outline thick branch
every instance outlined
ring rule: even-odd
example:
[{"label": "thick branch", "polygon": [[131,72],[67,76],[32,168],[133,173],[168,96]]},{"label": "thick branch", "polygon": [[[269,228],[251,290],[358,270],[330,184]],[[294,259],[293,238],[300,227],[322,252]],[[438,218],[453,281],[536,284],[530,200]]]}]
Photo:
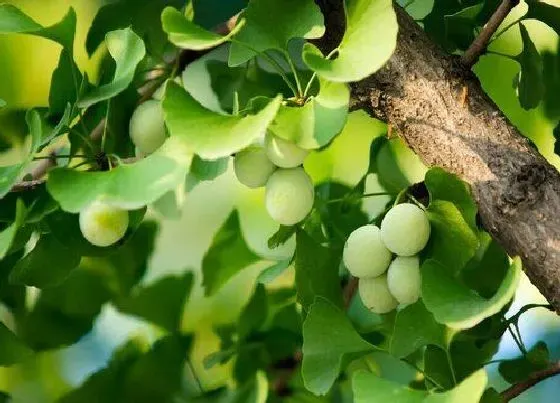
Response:
[{"label": "thick branch", "polygon": [[543,370],[535,372],[526,380],[513,385],[509,388],[502,392],[501,395],[503,402],[508,402],[517,397],[524,392],[534,386],[538,383],[556,375],[560,374],[560,362],[556,362],[549,367]]},{"label": "thick branch", "polygon": [[470,67],[476,63],[481,55],[486,49],[491,39],[494,34],[513,8],[519,4],[519,0],[503,0],[498,8],[484,27],[480,33],[470,46],[461,57],[461,61],[466,67]]},{"label": "thick branch", "polygon": [[431,41],[419,26],[400,7],[396,7],[400,29],[396,51],[387,64],[373,76],[353,85],[353,107],[366,109],[370,114],[391,124],[428,166],[437,165],[457,174],[471,185],[484,226],[512,256],[520,256],[529,277],[558,312],[560,312],[560,174],[529,143],[507,119],[482,89],[476,77],[453,56],[449,55]]}]

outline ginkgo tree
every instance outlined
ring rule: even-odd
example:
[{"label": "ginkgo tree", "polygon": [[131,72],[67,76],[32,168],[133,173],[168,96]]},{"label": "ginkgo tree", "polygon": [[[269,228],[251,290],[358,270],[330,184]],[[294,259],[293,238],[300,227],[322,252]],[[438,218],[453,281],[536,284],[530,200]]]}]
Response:
[{"label": "ginkgo tree", "polygon": [[[537,0],[527,0],[521,17],[506,19],[519,0],[435,0],[425,15],[410,17],[416,1],[366,0],[243,0],[226,2],[195,0],[116,0],[99,8],[83,45],[89,54],[102,52],[98,79],[92,80],[74,61],[77,15],[72,7],[55,25],[43,26],[11,4],[0,4],[0,33],[37,36],[57,43],[62,51],[52,76],[47,107],[39,105],[24,112],[29,146],[18,164],[0,166],[0,301],[10,317],[0,325],[0,366],[13,366],[41,352],[75,344],[91,331],[104,305],[153,324],[160,338],[148,345],[132,338],[117,349],[106,366],[57,398],[59,402],[385,402],[508,402],[540,381],[560,373],[544,342],[525,347],[517,323],[523,312],[539,307],[560,312],[560,175],[514,127],[482,89],[471,70],[481,55],[493,53],[518,63],[519,73],[513,83],[522,108],[542,107],[553,122],[560,118],[558,68],[560,55],[539,52],[525,24],[534,19],[560,33],[560,7]],[[234,210],[221,225],[203,259],[201,279],[190,272],[167,276],[147,285],[142,283],[159,229],[150,212],[174,219],[192,188],[223,175],[231,167],[237,180],[248,189],[264,188],[263,207],[279,229],[267,242],[271,250],[293,241],[296,248],[287,259],[273,261],[251,249],[242,230],[239,211]],[[193,336],[181,326],[182,312],[197,281],[211,297],[251,263],[271,262],[261,273],[237,321],[215,329],[222,346],[204,359],[205,368],[230,363],[230,381],[214,390],[185,388],[186,371],[192,371]],[[307,161],[329,151],[342,133],[384,127],[369,143],[368,164],[353,185],[317,179]],[[486,369],[507,331],[520,347],[520,357],[499,362],[500,375],[512,386],[499,391],[490,386]],[[401,137],[429,168],[421,181],[413,184],[404,177],[391,146]],[[523,269],[551,304],[524,306],[517,314],[509,312]],[[522,49],[517,55],[497,54],[488,46],[510,28],[519,30]],[[379,369],[376,358],[390,359],[405,375],[396,378]],[[385,200],[380,210],[368,215],[364,204],[375,197]],[[280,287],[274,282],[290,270],[296,273],[290,285]],[[207,79],[197,81],[194,68],[203,68]],[[373,193],[368,184],[372,176],[380,183]]]}]

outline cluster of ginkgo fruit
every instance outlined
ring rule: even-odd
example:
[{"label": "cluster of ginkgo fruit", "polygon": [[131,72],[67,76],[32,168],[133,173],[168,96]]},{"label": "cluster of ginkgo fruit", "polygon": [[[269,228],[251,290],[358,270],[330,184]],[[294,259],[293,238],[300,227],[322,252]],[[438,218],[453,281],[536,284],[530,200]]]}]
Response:
[{"label": "cluster of ginkgo fruit", "polygon": [[293,143],[268,132],[264,140],[264,145],[252,145],[237,153],[234,158],[234,168],[236,176],[241,183],[251,188],[266,187],[265,198],[266,209],[271,217],[281,225],[293,225],[303,220],[311,212],[314,201],[314,188],[312,180],[301,166],[309,151],[300,147]]},{"label": "cluster of ginkgo fruit", "polygon": [[[129,225],[128,211],[100,201],[96,201],[81,211],[79,215],[79,223],[82,234],[91,244],[101,247],[107,247],[114,244],[124,237]],[[129,132],[132,143],[136,146],[136,155],[148,155],[154,152],[165,142],[167,135],[161,102],[162,91],[158,89],[152,98],[140,104],[133,113],[129,125]]]},{"label": "cluster of ginkgo fruit", "polygon": [[406,203],[396,205],[389,210],[382,221],[380,228],[374,225],[365,225],[353,231],[347,239],[343,253],[343,261],[346,267],[353,276],[359,278],[359,295],[365,306],[374,313],[383,314],[396,309],[399,304],[406,305],[416,302],[421,294],[421,277],[418,254],[426,245],[430,236],[430,225],[426,212],[415,204]]}]

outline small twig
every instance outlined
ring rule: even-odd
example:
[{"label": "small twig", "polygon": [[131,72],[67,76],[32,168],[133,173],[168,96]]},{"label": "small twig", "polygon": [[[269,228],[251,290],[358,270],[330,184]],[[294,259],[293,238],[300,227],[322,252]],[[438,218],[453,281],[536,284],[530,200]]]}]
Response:
[{"label": "small twig", "polygon": [[467,67],[473,66],[478,60],[480,56],[486,49],[492,37],[513,8],[519,4],[519,0],[503,0],[498,8],[491,17],[480,33],[461,57],[461,63]]},{"label": "small twig", "polygon": [[538,383],[549,378],[554,376],[560,374],[560,361],[553,364],[547,368],[543,370],[537,371],[531,374],[528,379],[513,385],[501,393],[502,401],[504,402],[508,402],[517,397],[522,393],[527,390],[534,386]]},{"label": "small twig", "polygon": [[358,288],[358,284],[359,280],[355,277],[351,277],[348,282],[344,288],[343,293],[343,299],[345,308],[348,309],[352,300],[352,299],[356,292]]}]

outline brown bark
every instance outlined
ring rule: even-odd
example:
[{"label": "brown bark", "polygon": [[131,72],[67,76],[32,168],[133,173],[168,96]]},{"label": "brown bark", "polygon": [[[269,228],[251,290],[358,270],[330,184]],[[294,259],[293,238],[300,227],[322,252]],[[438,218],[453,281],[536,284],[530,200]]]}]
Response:
[{"label": "brown bark", "polygon": [[[527,275],[556,310],[560,313],[560,174],[530,144],[508,120],[482,89],[476,77],[460,63],[457,57],[449,55],[427,37],[421,28],[400,7],[396,6],[400,28],[396,52],[382,69],[370,77],[353,85],[353,108],[363,108],[373,116],[389,123],[428,166],[440,166],[458,175],[471,185],[483,225],[511,256],[521,256]],[[331,42],[327,47],[337,46]],[[327,17],[327,22],[335,17]]]}]

